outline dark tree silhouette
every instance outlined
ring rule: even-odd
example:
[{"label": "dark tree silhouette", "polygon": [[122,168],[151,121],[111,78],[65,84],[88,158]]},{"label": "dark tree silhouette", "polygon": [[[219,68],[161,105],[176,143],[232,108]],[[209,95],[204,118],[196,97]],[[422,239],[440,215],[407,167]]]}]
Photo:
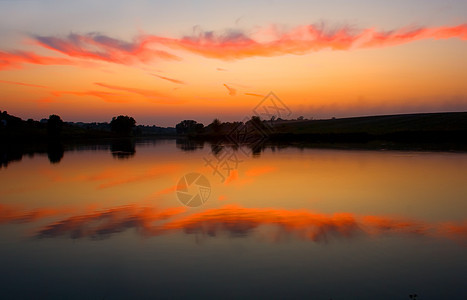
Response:
[{"label": "dark tree silhouette", "polygon": [[132,130],[135,125],[136,125],[136,121],[131,117],[121,115],[117,117],[113,117],[111,123],[110,121],[111,130],[117,134],[121,136],[127,136],[131,135]]},{"label": "dark tree silhouette", "polygon": [[176,125],[176,130],[177,134],[190,135],[194,135],[198,134],[202,132],[204,128],[204,125],[193,120],[184,120]]},{"label": "dark tree silhouette", "polygon": [[209,126],[212,130],[214,133],[219,133],[221,130],[222,124],[220,120],[216,118],[217,119],[214,119],[212,123]]},{"label": "dark tree silhouette", "polygon": [[251,128],[252,126],[252,129],[250,129],[250,132],[257,132],[257,133],[262,131],[266,128],[263,122],[259,116],[252,116],[250,120],[246,122],[247,126]]},{"label": "dark tree silhouette", "polygon": [[59,137],[64,123],[60,117],[60,116],[53,114],[54,115],[50,115],[48,120],[47,123],[47,132],[50,137]]}]

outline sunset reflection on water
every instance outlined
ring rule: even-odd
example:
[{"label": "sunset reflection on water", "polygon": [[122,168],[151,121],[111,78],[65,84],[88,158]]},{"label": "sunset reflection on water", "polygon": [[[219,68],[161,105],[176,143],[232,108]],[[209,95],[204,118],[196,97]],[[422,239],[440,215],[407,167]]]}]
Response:
[{"label": "sunset reflection on water", "polygon": [[[233,297],[260,295],[303,297],[313,295],[320,297],[341,297],[351,292],[356,298],[371,299],[371,291],[381,293],[381,299],[403,298],[413,291],[436,298],[451,293],[443,291],[450,287],[454,296],[466,292],[458,282],[466,266],[467,224],[465,220],[467,187],[467,155],[463,153],[339,150],[287,147],[266,147],[259,156],[247,157],[222,181],[202,160],[212,151],[208,144],[188,149],[178,148],[175,139],[153,142],[137,142],[131,156],[112,155],[116,148],[67,148],[59,162],[51,163],[44,154],[29,155],[10,163],[0,171],[1,187],[0,218],[2,277],[6,294],[57,298],[82,286],[81,296],[97,295],[118,298],[136,294],[143,298],[168,295],[181,279],[186,287],[178,296],[219,296],[231,279],[250,289],[232,291]],[[177,181],[190,171],[204,174],[211,184],[211,195],[204,205],[193,208],[183,206],[176,198]],[[40,287],[69,281],[70,277],[80,282],[55,289]],[[87,272],[98,272],[103,277],[96,279],[99,284],[90,284],[86,278]],[[128,277],[140,279],[139,284],[123,287],[120,283],[135,280]],[[197,278],[197,265],[210,282]],[[64,275],[67,268],[76,269],[75,275]],[[356,278],[360,280],[361,287],[355,288]],[[293,291],[286,291],[285,286],[293,287]],[[267,281],[269,290],[263,293]]]}]

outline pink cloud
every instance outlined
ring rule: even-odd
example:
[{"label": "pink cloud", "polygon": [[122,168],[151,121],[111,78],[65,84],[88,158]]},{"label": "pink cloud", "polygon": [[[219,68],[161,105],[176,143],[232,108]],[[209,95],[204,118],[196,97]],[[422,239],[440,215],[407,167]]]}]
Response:
[{"label": "pink cloud", "polygon": [[354,30],[345,25],[337,30],[327,30],[323,25],[310,25],[298,26],[288,30],[282,30],[277,26],[270,26],[249,34],[242,32],[230,30],[224,33],[214,33],[210,31],[197,31],[195,34],[178,39],[148,35],[143,39],[149,44],[159,44],[174,48],[181,49],[210,58],[215,58],[228,60],[259,56],[265,57],[289,54],[301,55],[326,49],[337,50],[348,50],[366,48],[385,47],[398,45],[424,39],[437,39],[458,38],[462,40],[467,40],[467,24],[462,24],[457,26],[449,27],[444,26],[429,28],[422,27],[418,28],[405,27],[390,31],[378,31],[372,28],[360,30]]},{"label": "pink cloud", "polygon": [[70,65],[75,64],[71,60],[64,58],[53,57],[45,56],[38,55],[33,52],[28,52],[20,51],[8,52],[0,51],[0,70],[13,69],[20,69],[24,63],[34,64],[41,65]]},{"label": "pink cloud", "polygon": [[34,39],[38,45],[48,49],[62,53],[71,57],[90,59],[116,63],[129,65],[137,62],[141,62],[145,63],[153,60],[157,58],[165,60],[180,60],[180,58],[165,51],[150,48],[147,43],[136,38],[134,42],[128,42],[120,40],[103,35],[92,33],[82,35],[78,34],[71,34],[64,38],[49,36],[35,36]]},{"label": "pink cloud", "polygon": [[[83,34],[70,34],[64,37],[48,36],[31,36],[37,46],[66,55],[70,58],[43,56],[30,52],[18,51],[10,52],[0,51],[0,70],[19,68],[25,63],[43,65],[78,65],[84,63],[75,59],[81,59],[87,62],[94,61],[101,61],[127,65],[138,63],[148,63],[158,60],[181,60],[180,56],[170,53],[165,49],[182,50],[205,57],[226,60],[244,59],[250,57],[271,57],[289,54],[300,55],[328,49],[333,50],[349,50],[387,47],[400,45],[420,40],[457,38],[463,40],[467,40],[467,23],[454,26],[424,27],[404,27],[389,31],[380,31],[373,28],[354,29],[350,26],[343,26],[334,30],[329,30],[327,25],[319,25],[311,24],[285,29],[277,25],[268,26],[249,32],[229,29],[223,32],[203,31],[198,29],[193,34],[179,38],[167,37],[145,34],[136,37],[130,42],[95,33]],[[167,77],[159,76],[160,78],[176,83],[182,83],[181,81]],[[218,72],[226,69],[217,68]]]}]

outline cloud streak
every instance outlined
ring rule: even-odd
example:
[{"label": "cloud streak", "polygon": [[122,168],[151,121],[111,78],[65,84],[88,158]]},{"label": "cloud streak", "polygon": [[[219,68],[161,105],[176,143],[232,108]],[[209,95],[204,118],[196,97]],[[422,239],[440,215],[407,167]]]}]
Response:
[{"label": "cloud streak", "polygon": [[142,41],[137,38],[132,42],[128,42],[106,36],[101,34],[91,33],[82,35],[72,33],[65,37],[43,36],[32,36],[37,44],[43,47],[72,57],[90,59],[129,65],[138,62],[146,63],[155,59],[170,60],[180,60],[180,58],[163,50],[151,49],[144,40]]},{"label": "cloud streak", "polygon": [[223,84],[226,88],[227,89],[230,96],[235,96],[237,92],[237,90],[235,88],[231,87],[226,84]]},{"label": "cloud streak", "polygon": [[47,88],[46,86],[33,84],[25,83],[21,82],[11,81],[0,80],[0,83],[3,83],[17,85],[29,87],[40,88]]},{"label": "cloud streak", "polygon": [[186,83],[180,80],[175,79],[163,76],[162,76],[155,74],[150,74],[161,79],[172,82],[173,83],[180,84],[184,84]]},{"label": "cloud streak", "polygon": [[137,94],[148,98],[155,99],[159,99],[159,100],[164,97],[166,97],[166,95],[158,91],[154,90],[143,89],[130,87],[126,87],[96,82],[95,85],[109,89],[113,90],[120,91]]},{"label": "cloud streak", "polygon": [[107,102],[112,103],[122,103],[127,102],[126,100],[122,100],[115,98],[119,95],[118,94],[110,92],[99,91],[95,90],[81,91],[60,91],[56,90],[58,91],[51,91],[51,94],[55,97],[60,97],[64,95],[85,96],[90,96],[99,98]]},{"label": "cloud streak", "polygon": [[298,26],[288,30],[281,29],[280,26],[274,25],[269,27],[261,28],[255,32],[247,33],[239,31],[229,30],[223,33],[217,33],[210,31],[202,31],[198,30],[190,36],[186,36],[180,39],[165,38],[148,34],[144,39],[147,44],[160,44],[170,47],[185,50],[206,57],[228,60],[259,56],[266,57],[290,54],[301,55],[326,49],[337,50],[347,50],[395,46],[423,39],[439,39],[458,38],[462,40],[467,40],[467,23],[456,26],[448,27],[444,26],[431,28],[425,27],[405,27],[390,31],[377,31],[374,27],[361,30],[354,30],[349,25],[333,30],[328,30],[325,25],[312,25]]},{"label": "cloud streak", "polygon": [[245,95],[250,96],[259,97],[263,98],[266,96],[264,95],[253,93],[244,93]]},{"label": "cloud streak", "polygon": [[[125,41],[97,33],[79,34],[73,33],[63,37],[35,35],[31,36],[35,44],[43,48],[68,56],[68,58],[37,55],[33,52],[17,51],[0,51],[0,70],[19,68],[25,63],[43,65],[80,65],[79,59],[88,61],[100,61],[126,65],[141,63],[145,64],[158,60],[181,61],[180,57],[167,51],[169,49],[185,51],[205,57],[226,60],[234,60],[252,57],[268,57],[279,56],[288,54],[301,55],[328,49],[333,50],[348,50],[396,46],[420,40],[433,39],[437,40],[455,38],[467,41],[467,23],[454,26],[426,27],[404,27],[389,31],[379,31],[374,28],[355,29],[351,26],[343,26],[331,30],[327,24],[310,24],[286,29],[278,24],[260,28],[254,31],[244,31],[229,29],[222,32],[204,31],[198,28],[191,34],[180,38],[166,37],[155,35],[145,34],[137,36],[130,42]],[[179,84],[184,82],[171,78],[155,75],[162,79]],[[226,69],[217,68],[218,72]]]},{"label": "cloud streak", "polygon": [[28,64],[45,65],[71,65],[75,63],[73,61],[66,58],[62,58],[38,55],[33,52],[16,51],[12,52],[8,52],[0,51],[0,70],[14,69],[18,69],[22,68],[22,65],[26,63]]}]

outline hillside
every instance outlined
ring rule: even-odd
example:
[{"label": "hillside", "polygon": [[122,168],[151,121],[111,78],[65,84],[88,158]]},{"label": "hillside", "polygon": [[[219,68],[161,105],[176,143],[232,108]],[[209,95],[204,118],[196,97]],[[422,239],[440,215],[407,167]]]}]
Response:
[{"label": "hillside", "polygon": [[276,122],[274,127],[276,132],[281,133],[308,134],[334,134],[357,133],[364,133],[372,135],[382,135],[391,134],[399,132],[448,132],[467,131],[467,112],[454,112],[450,113],[430,113],[378,116],[358,117],[334,119],[322,120],[288,121]]}]

